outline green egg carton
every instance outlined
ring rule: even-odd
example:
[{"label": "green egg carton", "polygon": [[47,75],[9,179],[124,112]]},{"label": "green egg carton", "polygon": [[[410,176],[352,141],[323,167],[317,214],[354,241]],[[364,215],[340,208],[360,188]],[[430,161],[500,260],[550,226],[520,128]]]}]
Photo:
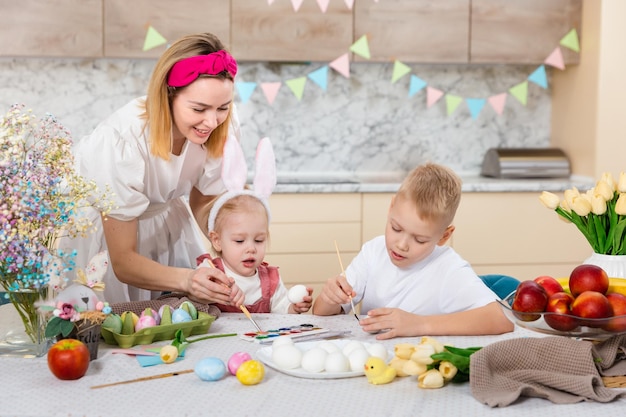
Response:
[{"label": "green egg carton", "polygon": [[216,317],[200,311],[196,320],[166,325],[161,325],[144,328],[132,334],[126,335],[113,332],[109,329],[101,327],[101,334],[106,344],[117,345],[122,348],[129,348],[136,345],[144,345],[159,341],[174,339],[175,334],[178,330],[182,330],[185,337],[192,335],[206,334]]}]

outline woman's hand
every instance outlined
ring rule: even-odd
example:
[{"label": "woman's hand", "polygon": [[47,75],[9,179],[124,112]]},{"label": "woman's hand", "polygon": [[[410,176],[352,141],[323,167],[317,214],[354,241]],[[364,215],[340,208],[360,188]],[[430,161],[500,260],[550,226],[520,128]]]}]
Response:
[{"label": "woman's hand", "polygon": [[216,268],[208,268],[203,267],[192,270],[188,280],[187,295],[196,301],[207,303],[216,303],[239,306],[243,303],[245,296],[239,287],[235,285],[234,279],[228,277],[220,270]]}]

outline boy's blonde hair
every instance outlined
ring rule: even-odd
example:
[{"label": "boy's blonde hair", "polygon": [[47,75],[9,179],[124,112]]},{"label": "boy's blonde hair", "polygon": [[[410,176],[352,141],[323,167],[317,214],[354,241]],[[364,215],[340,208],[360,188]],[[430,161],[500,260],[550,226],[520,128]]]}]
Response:
[{"label": "boy's blonde hair", "polygon": [[425,220],[440,222],[446,227],[452,224],[455,214],[460,202],[462,182],[458,176],[450,169],[434,163],[426,163],[426,164],[418,166],[409,173],[402,183],[396,195],[402,197],[415,204],[419,216]]},{"label": "boy's blonde hair", "polygon": [[[170,157],[173,124],[171,104],[174,96],[187,87],[174,88],[167,85],[167,78],[171,69],[176,62],[188,57],[208,54],[225,49],[220,40],[214,35],[210,33],[201,33],[186,36],[175,41],[161,56],[155,66],[149,82],[146,100],[143,104],[144,110],[141,116],[146,122],[144,128],[148,128],[150,148],[152,154],[166,160]],[[225,121],[215,129],[211,133],[205,144],[208,156],[217,157],[222,156],[224,144],[228,136],[228,128],[230,124],[232,105]],[[201,77],[211,77],[221,79],[229,79],[234,81],[232,76],[227,70],[217,75],[201,75]]]}]

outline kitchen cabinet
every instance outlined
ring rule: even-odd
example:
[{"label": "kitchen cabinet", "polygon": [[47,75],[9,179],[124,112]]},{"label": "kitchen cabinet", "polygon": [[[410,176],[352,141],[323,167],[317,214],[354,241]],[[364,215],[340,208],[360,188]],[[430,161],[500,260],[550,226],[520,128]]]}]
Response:
[{"label": "kitchen cabinet", "polygon": [[[561,38],[574,28],[580,33],[582,13],[582,0],[471,0],[471,16],[470,63],[542,63],[556,47]],[[579,54],[566,48],[561,48],[565,64],[578,63]]]},{"label": "kitchen cabinet", "polygon": [[348,51],[353,42],[353,20],[352,11],[339,1],[330,1],[324,14],[315,1],[304,1],[296,13],[290,0],[276,0],[270,5],[263,1],[231,0],[232,17],[231,22],[231,52],[238,60],[259,61],[331,61]]},{"label": "kitchen cabinet", "polygon": [[[354,7],[355,41],[363,35],[367,35],[372,61],[393,61],[431,63],[451,63],[468,62],[469,56],[470,16],[470,0],[447,0],[443,1],[421,0],[385,0],[380,2],[366,1],[356,1]],[[355,56],[355,61],[366,61],[363,57]]]},{"label": "kitchen cabinet", "polygon": [[0,0],[0,9],[2,13],[2,25],[0,25],[0,56],[81,57],[101,57],[103,53],[102,48],[103,35],[102,14],[102,0],[23,0],[19,1],[9,0]]},{"label": "kitchen cabinet", "polygon": [[215,34],[227,47],[230,41],[229,37],[230,23],[230,6],[228,1],[218,0],[179,0],[175,1],[163,0],[104,0],[104,55],[108,57],[147,58],[157,58],[167,49],[167,43],[144,52],[143,50],[147,29],[150,25],[170,43],[184,35],[202,32],[210,32]]},{"label": "kitchen cabinet", "polygon": [[282,279],[288,288],[295,284],[304,284],[314,288],[314,295],[318,295],[327,279],[340,273],[341,269],[333,241],[337,241],[344,267],[348,265],[361,247],[361,195],[354,193],[326,193],[324,194],[273,194],[270,198],[271,216],[269,249],[266,259],[269,264],[279,266]]}]

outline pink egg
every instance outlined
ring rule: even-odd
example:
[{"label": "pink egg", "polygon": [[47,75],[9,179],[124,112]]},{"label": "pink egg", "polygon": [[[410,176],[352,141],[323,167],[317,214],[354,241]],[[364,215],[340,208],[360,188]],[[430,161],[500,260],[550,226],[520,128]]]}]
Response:
[{"label": "pink egg", "polygon": [[252,359],[251,355],[246,352],[235,352],[229,359],[227,364],[229,372],[233,375],[236,375],[236,373],[241,364],[247,361]]},{"label": "pink egg", "polygon": [[153,317],[149,316],[142,316],[144,317],[140,317],[135,326],[135,331],[138,331],[144,328],[156,326],[156,321]]}]

